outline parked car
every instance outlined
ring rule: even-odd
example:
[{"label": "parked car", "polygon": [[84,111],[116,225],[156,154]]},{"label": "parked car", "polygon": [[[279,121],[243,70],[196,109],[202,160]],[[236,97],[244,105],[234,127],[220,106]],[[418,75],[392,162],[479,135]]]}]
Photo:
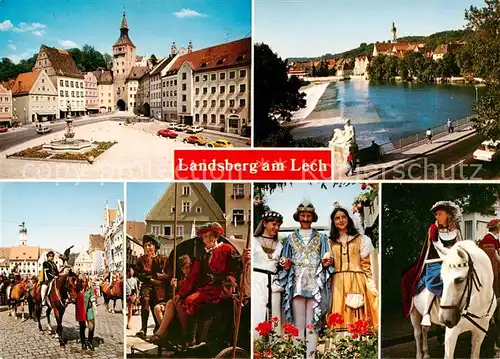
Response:
[{"label": "parked car", "polygon": [[187,134],[188,133],[193,133],[193,134],[202,132],[204,129],[203,127],[199,126],[191,126],[186,129]]},{"label": "parked car", "polygon": [[183,131],[187,129],[185,128],[189,127],[185,124],[176,124],[175,126],[175,130],[178,131]]},{"label": "parked car", "polygon": [[160,129],[157,133],[158,136],[166,137],[171,138],[175,138],[179,135],[177,133],[169,129]]},{"label": "parked car", "polygon": [[227,148],[234,147],[228,140],[218,139],[217,140],[209,142],[208,142],[207,146],[209,147],[222,148]]},{"label": "parked car", "polygon": [[477,160],[488,162],[492,162],[498,155],[500,151],[500,141],[498,140],[496,141],[488,140],[482,142],[480,146],[473,154],[473,158]]},{"label": "parked car", "polygon": [[3,133],[8,131],[8,127],[0,127],[0,133]]},{"label": "parked car", "polygon": [[35,129],[36,127],[36,132],[39,134],[43,134],[47,133],[51,131],[51,127],[50,129],[46,124],[42,123],[37,123]]},{"label": "parked car", "polygon": [[168,125],[168,129],[175,130],[177,124],[175,123],[169,123]]},{"label": "parked car", "polygon": [[184,138],[183,141],[185,143],[190,143],[196,145],[204,145],[208,142],[207,141],[204,137],[197,135],[192,135]]}]

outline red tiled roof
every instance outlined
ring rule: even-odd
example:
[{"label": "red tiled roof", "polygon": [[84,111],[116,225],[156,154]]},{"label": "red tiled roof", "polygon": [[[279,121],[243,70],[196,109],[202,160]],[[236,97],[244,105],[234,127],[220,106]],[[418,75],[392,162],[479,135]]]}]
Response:
[{"label": "red tiled roof", "polygon": [[245,38],[239,40],[214,46],[189,53],[182,56],[176,60],[169,73],[175,73],[180,69],[183,63],[188,62],[194,71],[203,71],[221,68],[225,68],[235,66],[239,66],[250,65],[251,61],[251,38]]},{"label": "red tiled roof", "polygon": [[38,77],[40,71],[34,70],[31,72],[23,73],[18,75],[11,89],[13,95],[23,95],[28,94],[31,88]]},{"label": "red tiled roof", "polygon": [[143,222],[131,221],[127,221],[127,227],[126,234],[133,238],[141,241],[143,236],[146,232],[146,224]]},{"label": "red tiled roof", "polygon": [[390,43],[377,43],[374,45],[377,52],[387,52],[391,50],[394,44]]},{"label": "red tiled roof", "polygon": [[73,59],[67,50],[58,49],[49,47],[45,45],[41,45],[40,52],[45,52],[54,70],[56,75],[60,76],[64,76],[83,79],[85,77],[83,75],[77,67]]},{"label": "red tiled roof", "polygon": [[93,252],[95,250],[104,251],[105,245],[104,247],[105,239],[99,234],[96,235],[92,234],[89,237],[89,252]]},{"label": "red tiled roof", "polygon": [[34,260],[38,261],[39,257],[39,247],[37,246],[19,246],[17,247],[12,247],[10,250],[9,260]]},{"label": "red tiled roof", "polygon": [[10,249],[12,248],[8,247],[0,247],[0,258],[9,258],[10,254]]},{"label": "red tiled roof", "polygon": [[92,72],[96,78],[98,84],[112,84],[113,82],[112,74],[111,71],[107,70],[99,70],[95,71],[92,71]]}]

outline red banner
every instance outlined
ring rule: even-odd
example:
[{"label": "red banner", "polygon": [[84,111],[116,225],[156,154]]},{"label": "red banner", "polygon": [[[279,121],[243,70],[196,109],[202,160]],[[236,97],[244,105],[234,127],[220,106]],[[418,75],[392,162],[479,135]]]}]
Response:
[{"label": "red banner", "polygon": [[266,180],[312,180],[316,181],[332,180],[332,152],[328,149],[316,150],[300,149],[244,149],[174,149],[174,180],[242,180],[254,181]]}]

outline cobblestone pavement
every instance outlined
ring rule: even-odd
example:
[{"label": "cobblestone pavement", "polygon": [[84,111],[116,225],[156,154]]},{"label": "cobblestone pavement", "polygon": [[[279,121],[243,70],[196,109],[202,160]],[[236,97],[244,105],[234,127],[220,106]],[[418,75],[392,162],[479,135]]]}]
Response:
[{"label": "cobblestone pavement", "polygon": [[[8,316],[7,306],[0,306],[0,359],[36,358],[57,359],[97,358],[102,359],[123,358],[124,352],[123,317],[121,312],[113,314],[106,312],[104,308],[103,299],[99,297],[97,315],[95,321],[96,325],[93,343],[96,351],[82,350],[79,338],[79,326],[75,319],[75,305],[69,305],[63,319],[63,337],[69,340],[65,347],[60,347],[59,341],[46,331],[40,333],[36,322],[30,319],[26,321],[18,320]],[[46,326],[45,308],[42,312],[42,328]],[[56,328],[56,320],[51,314],[51,322],[54,332]],[[116,310],[121,311],[121,301],[117,301]],[[24,309],[27,313],[27,305]]]},{"label": "cobblestone pavement", "polygon": [[[134,351],[136,355],[131,355],[132,351],[132,347],[143,351],[149,355],[153,355],[157,353],[157,346],[142,339],[135,336],[135,335],[141,328],[141,321],[140,310],[138,315],[133,315],[131,319],[131,329],[125,329],[126,341],[126,352],[128,357],[139,358],[141,357],[140,353]],[[151,312],[148,321],[147,337],[150,338],[153,334],[155,323]]]}]

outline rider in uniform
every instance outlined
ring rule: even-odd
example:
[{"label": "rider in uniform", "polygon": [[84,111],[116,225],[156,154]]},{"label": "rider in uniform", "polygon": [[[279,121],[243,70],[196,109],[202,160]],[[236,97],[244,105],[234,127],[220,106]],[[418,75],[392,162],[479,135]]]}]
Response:
[{"label": "rider in uniform", "polygon": [[59,273],[56,263],[54,261],[54,251],[49,251],[46,256],[47,260],[43,263],[42,267],[43,275],[43,280],[41,284],[41,289],[42,305],[46,305],[46,298],[48,293],[50,293],[50,289],[52,285],[54,279],[58,277]]}]

